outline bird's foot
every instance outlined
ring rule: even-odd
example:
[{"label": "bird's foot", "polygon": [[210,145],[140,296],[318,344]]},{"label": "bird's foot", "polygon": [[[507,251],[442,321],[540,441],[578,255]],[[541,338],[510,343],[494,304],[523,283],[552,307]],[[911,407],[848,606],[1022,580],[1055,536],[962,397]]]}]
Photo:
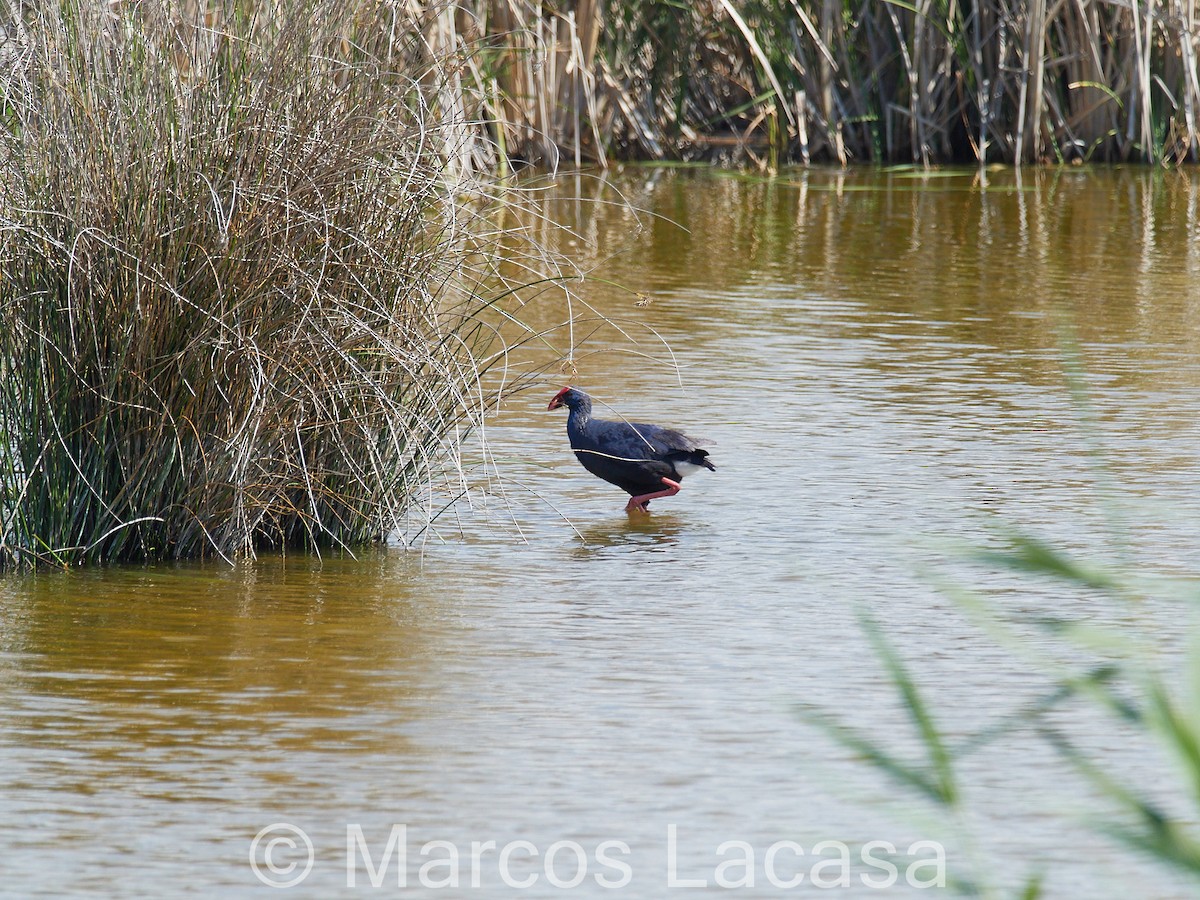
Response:
[{"label": "bird's foot", "polygon": [[631,497],[625,508],[627,513],[638,513],[649,514],[648,508],[650,500],[662,497],[673,496],[680,491],[681,485],[675,481],[664,477],[659,480],[666,486],[664,490]]}]

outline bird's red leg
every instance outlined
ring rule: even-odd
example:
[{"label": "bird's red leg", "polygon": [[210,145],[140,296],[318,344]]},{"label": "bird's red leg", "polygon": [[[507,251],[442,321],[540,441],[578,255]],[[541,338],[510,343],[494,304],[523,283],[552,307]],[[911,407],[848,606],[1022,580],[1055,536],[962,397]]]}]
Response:
[{"label": "bird's red leg", "polygon": [[681,490],[681,484],[663,476],[660,481],[667,486],[664,490],[631,497],[625,509],[627,513],[648,513],[648,505],[650,500],[663,497],[673,496]]}]

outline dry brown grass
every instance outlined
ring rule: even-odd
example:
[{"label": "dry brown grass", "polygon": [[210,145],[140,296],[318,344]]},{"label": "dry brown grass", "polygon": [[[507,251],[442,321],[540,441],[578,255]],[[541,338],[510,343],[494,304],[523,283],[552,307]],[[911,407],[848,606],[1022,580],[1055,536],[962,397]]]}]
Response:
[{"label": "dry brown grass", "polygon": [[459,71],[431,38],[439,13],[339,0],[105,3],[89,0],[14,4],[0,56],[4,128],[0,128],[0,430],[0,564],[57,563],[219,554],[230,558],[276,547],[353,547],[397,529],[434,472],[454,471],[460,442],[479,424],[492,396],[480,379],[509,358],[495,342],[494,311],[508,297],[490,273],[490,257],[501,236],[488,223],[486,201],[470,175],[478,166],[477,129],[453,103]]},{"label": "dry brown grass", "polygon": [[476,0],[464,4],[459,19],[470,24],[448,37],[473,63],[477,115],[496,120],[500,151],[536,161],[712,156],[768,166],[789,160],[940,162],[1198,161],[1200,96],[1196,54],[1200,33],[1196,0],[1054,0],[967,2],[923,0],[746,0],[705,0],[691,5],[664,0],[637,0],[601,5],[592,0],[545,4],[522,0]]}]

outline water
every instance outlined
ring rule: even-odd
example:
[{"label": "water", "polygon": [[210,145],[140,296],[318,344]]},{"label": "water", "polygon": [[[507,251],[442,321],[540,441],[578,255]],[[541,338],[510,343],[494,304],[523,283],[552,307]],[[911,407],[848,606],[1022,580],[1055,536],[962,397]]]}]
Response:
[{"label": "water", "polygon": [[[446,512],[415,549],[344,559],[270,558],[236,568],[188,565],[11,577],[0,586],[0,888],[2,896],[247,895],[264,892],[247,858],[256,833],[281,822],[306,832],[315,861],[293,896],[356,896],[369,890],[395,825],[406,826],[381,883],[415,896],[666,896],[672,852],[676,879],[717,883],[718,865],[747,851],[721,842],[746,841],[756,882],[737,896],[774,896],[764,856],[782,840],[772,859],[779,878],[814,877],[818,841],[891,841],[905,867],[914,840],[943,841],[951,874],[970,874],[972,851],[988,878],[1010,885],[1043,868],[1049,897],[1190,897],[1186,888],[1095,832],[1108,807],[1042,741],[1025,732],[1000,739],[963,762],[969,814],[955,824],[858,761],[799,714],[821,708],[913,759],[922,751],[856,619],[873,615],[911,665],[949,739],[958,740],[1042,696],[1052,662],[1085,658],[1026,621],[1051,612],[1150,643],[1167,671],[1178,663],[1190,612],[1155,596],[1133,605],[1101,600],[1062,585],[957,563],[957,542],[994,543],[998,526],[1015,525],[1077,553],[1113,558],[1115,526],[1144,574],[1196,573],[1200,181],[1188,174],[1115,170],[937,175],[812,172],[773,182],[634,169],[608,179],[563,177],[541,211],[573,229],[541,236],[607,281],[573,288],[627,333],[575,327],[577,383],[631,419],[681,426],[711,441],[717,473],[698,472],[644,521],[625,517],[623,493],[589,476],[566,451],[563,414],[545,411],[553,387],[516,395],[487,434],[505,492]],[[1170,764],[1127,729],[1079,703],[1054,720],[1115,771],[1174,803]],[[1024,658],[1001,646],[933,584],[930,570],[982,588],[1035,650]],[[887,874],[858,863],[842,896],[874,896],[859,876]],[[1073,400],[1066,375],[1075,347],[1088,401]],[[551,296],[527,307],[530,321],[558,321]],[[449,878],[451,848],[458,853],[458,887],[422,887]],[[493,842],[476,863],[479,887],[472,887],[472,842]],[[304,862],[277,844],[275,862]]]}]

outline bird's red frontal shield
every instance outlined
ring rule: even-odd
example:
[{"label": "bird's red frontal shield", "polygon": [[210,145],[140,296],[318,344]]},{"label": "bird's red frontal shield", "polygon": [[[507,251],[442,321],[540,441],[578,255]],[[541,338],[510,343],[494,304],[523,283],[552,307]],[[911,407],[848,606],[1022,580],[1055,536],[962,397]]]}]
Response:
[{"label": "bird's red frontal shield", "polygon": [[562,404],[562,398],[570,389],[570,385],[561,389],[552,399],[548,405],[547,410],[553,410],[559,408]]}]

